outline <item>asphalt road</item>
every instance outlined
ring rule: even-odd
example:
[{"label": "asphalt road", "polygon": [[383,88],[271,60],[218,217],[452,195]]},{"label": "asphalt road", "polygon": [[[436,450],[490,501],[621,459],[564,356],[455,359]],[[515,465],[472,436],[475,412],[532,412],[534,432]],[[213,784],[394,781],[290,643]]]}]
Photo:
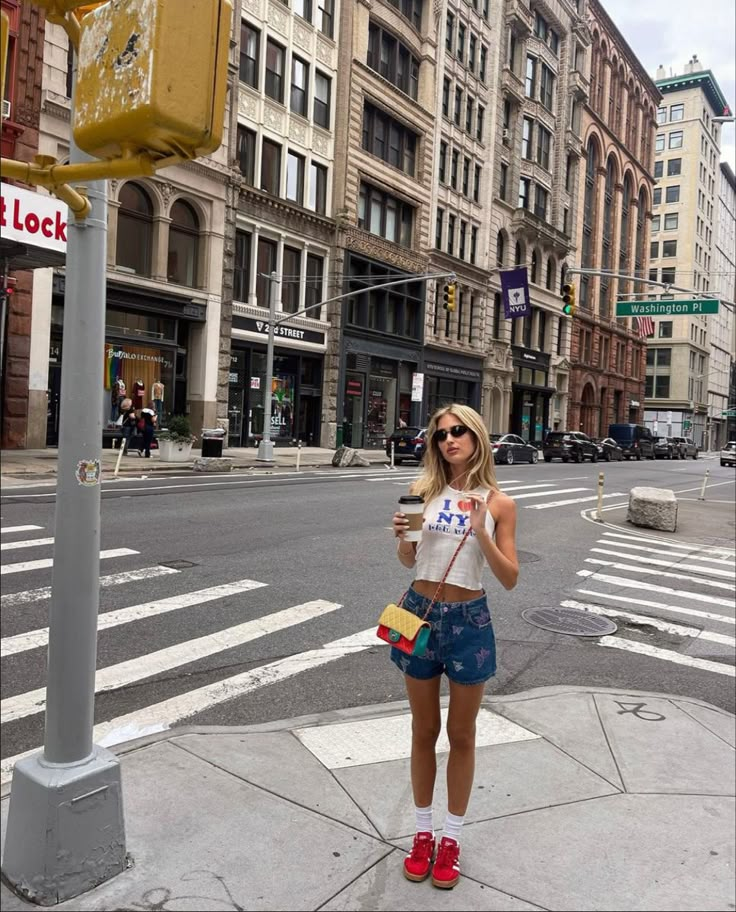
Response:
[{"label": "asphalt road", "polygon": [[[403,592],[412,577],[395,559],[389,517],[417,470],[406,464],[392,473],[381,467],[354,471],[322,470],[222,477],[125,479],[103,485],[102,578],[96,712],[96,739],[111,743],[174,724],[248,724],[404,698],[403,681],[372,633],[380,610]],[[713,459],[690,461],[498,467],[499,482],[517,499],[521,578],[511,593],[489,579],[488,586],[499,650],[499,672],[488,689],[501,695],[553,684],[607,686],[692,696],[733,711],[733,557],[717,549],[676,548],[585,521],[580,511],[594,507],[598,472],[605,471],[606,506],[624,503],[632,486],[651,483],[697,499],[706,466],[710,471],[709,497],[735,502],[734,470]],[[27,565],[53,556],[54,487],[12,489],[2,500],[2,758],[11,758],[42,744],[49,566]],[[523,609],[564,604],[618,612],[619,632],[606,639],[561,635],[531,625],[520,616]],[[119,548],[132,553],[104,555]]]}]

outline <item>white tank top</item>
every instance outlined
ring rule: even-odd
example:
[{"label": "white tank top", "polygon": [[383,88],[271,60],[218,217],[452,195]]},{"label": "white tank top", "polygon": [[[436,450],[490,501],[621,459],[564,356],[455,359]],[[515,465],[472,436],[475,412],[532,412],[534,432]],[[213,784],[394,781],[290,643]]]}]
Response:
[{"label": "white tank top", "polygon": [[[464,503],[461,494],[447,485],[440,495],[425,506],[422,537],[417,545],[416,578],[431,581],[440,581],[466,530],[470,525],[469,509]],[[471,531],[445,582],[474,590],[481,589],[481,573],[487,563],[474,532]],[[486,520],[486,526],[490,534],[494,534],[495,524],[489,510]],[[487,500],[489,489],[475,488],[471,493],[482,495]],[[466,506],[464,511],[460,506]]]}]

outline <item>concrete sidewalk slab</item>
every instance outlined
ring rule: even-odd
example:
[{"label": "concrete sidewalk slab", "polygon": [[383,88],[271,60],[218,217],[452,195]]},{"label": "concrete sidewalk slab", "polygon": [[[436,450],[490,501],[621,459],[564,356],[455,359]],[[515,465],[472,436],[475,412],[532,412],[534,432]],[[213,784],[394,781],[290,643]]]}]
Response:
[{"label": "concrete sidewalk slab", "polygon": [[[435,890],[430,883],[411,884],[402,877],[402,858],[414,828],[407,759],[330,768],[304,745],[306,729],[315,729],[322,744],[333,732],[344,744],[346,725],[410,715],[404,702],[247,727],[180,729],[120,746],[130,869],[104,885],[58,907],[71,910],[170,909],[423,909],[484,909],[727,910],[734,904],[734,815],[733,750],[719,734],[732,731],[733,716],[698,700],[601,688],[550,687],[511,696],[484,699],[483,712],[533,733],[535,738],[493,743],[479,749],[475,786],[462,840],[462,879],[451,895]],[[440,754],[435,825],[441,828],[444,809],[443,770],[447,754]],[[3,910],[32,908],[2,886]],[[599,775],[592,766],[621,769],[620,786]],[[596,717],[610,756],[603,761]],[[593,733],[597,744],[592,748],[585,741]],[[4,827],[8,802],[2,801]],[[576,709],[582,726],[575,731]]]}]

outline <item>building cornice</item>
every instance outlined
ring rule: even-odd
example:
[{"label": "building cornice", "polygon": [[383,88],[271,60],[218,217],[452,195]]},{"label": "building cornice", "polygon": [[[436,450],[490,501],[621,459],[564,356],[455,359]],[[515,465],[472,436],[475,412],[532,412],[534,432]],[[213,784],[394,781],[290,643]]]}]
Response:
[{"label": "building cornice", "polygon": [[711,70],[698,71],[700,72],[682,74],[684,75],[656,81],[656,85],[663,94],[675,92],[697,87],[702,88],[716,116],[720,116],[731,110]]},{"label": "building cornice", "polygon": [[630,46],[598,0],[589,0],[588,9],[594,19],[600,23],[602,28],[609,36],[613,36],[619,45],[625,52],[626,59],[637,74],[641,82],[646,85],[653,97],[653,101],[657,106],[662,97],[659,88],[659,83],[655,82],[647,72]]}]

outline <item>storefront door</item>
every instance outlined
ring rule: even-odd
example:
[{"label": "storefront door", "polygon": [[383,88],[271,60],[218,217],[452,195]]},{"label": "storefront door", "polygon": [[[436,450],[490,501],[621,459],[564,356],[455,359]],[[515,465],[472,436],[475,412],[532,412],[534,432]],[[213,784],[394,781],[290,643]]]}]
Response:
[{"label": "storefront door", "polygon": [[346,386],[343,410],[343,441],[345,445],[357,448],[363,448],[363,417],[365,405],[365,375],[348,371],[346,377]]}]

